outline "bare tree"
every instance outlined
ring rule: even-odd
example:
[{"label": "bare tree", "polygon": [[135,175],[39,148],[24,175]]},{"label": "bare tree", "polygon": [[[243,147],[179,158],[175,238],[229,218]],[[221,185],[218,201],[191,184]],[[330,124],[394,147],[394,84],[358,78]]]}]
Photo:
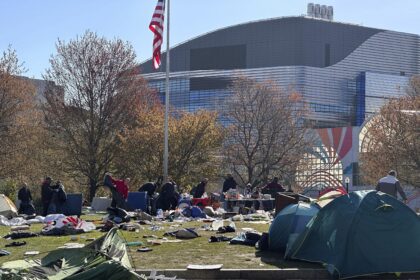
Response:
[{"label": "bare tree", "polygon": [[420,75],[416,75],[412,77],[411,76],[409,87],[407,88],[407,92],[408,96],[413,97],[419,97],[420,95]]},{"label": "bare tree", "polygon": [[100,179],[108,168],[115,154],[117,142],[117,135],[127,122],[130,122],[139,102],[143,102],[148,90],[145,81],[137,76],[136,57],[131,45],[118,39],[110,40],[100,37],[95,33],[87,31],[84,35],[68,42],[58,40],[56,47],[57,53],[50,58],[50,67],[43,78],[51,82],[47,88],[46,93],[47,104],[45,108],[46,121],[50,130],[56,132],[57,143],[67,154],[66,164],[68,171],[83,174],[88,180],[90,199],[94,197]]},{"label": "bare tree", "polygon": [[363,179],[368,183],[374,184],[377,181],[380,174],[385,174],[391,169],[397,170],[399,179],[403,182],[420,188],[420,94],[419,96],[420,89],[419,76],[412,78],[408,91],[408,96],[392,100],[387,104],[381,108],[380,112],[367,124],[365,137],[362,147],[362,152],[360,157]]},{"label": "bare tree", "polygon": [[246,78],[239,78],[234,81],[232,86],[233,96],[227,104],[228,109],[227,118],[230,123],[227,134],[225,148],[227,159],[234,173],[245,183],[259,181],[266,182],[269,175],[286,173],[290,170],[295,170],[297,165],[302,158],[311,141],[305,137],[307,128],[302,125],[302,119],[306,113],[306,109],[300,95],[296,93],[287,94],[272,82],[259,82]]}]

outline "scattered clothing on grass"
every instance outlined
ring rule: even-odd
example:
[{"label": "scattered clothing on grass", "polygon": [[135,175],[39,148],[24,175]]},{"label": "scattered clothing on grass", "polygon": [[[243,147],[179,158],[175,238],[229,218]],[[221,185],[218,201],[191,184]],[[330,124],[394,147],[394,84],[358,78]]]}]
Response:
[{"label": "scattered clothing on grass", "polygon": [[234,238],[230,241],[230,244],[235,244],[251,246],[255,246],[255,245],[261,238],[261,234],[254,232],[241,232]]},{"label": "scattered clothing on grass", "polygon": [[164,236],[172,236],[181,239],[190,239],[199,237],[198,233],[192,228],[184,228],[186,229],[181,229],[176,231],[170,232],[165,233]]},{"label": "scattered clothing on grass", "polygon": [[231,241],[232,239],[231,237],[221,236],[211,236],[209,240],[209,243],[220,242],[224,242]]},{"label": "scattered clothing on grass", "polygon": [[23,232],[17,231],[19,232],[14,232],[7,235],[2,238],[7,239],[12,239],[12,240],[24,238],[37,237],[38,235],[38,234],[31,232]]}]

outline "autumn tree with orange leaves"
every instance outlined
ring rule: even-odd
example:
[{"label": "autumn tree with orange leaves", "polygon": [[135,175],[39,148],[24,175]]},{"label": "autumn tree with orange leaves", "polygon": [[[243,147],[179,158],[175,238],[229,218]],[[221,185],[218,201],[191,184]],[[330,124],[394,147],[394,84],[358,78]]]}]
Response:
[{"label": "autumn tree with orange leaves", "polygon": [[9,178],[26,180],[29,174],[33,174],[33,152],[36,147],[33,139],[37,137],[37,133],[42,119],[41,113],[36,107],[36,88],[30,80],[22,76],[25,71],[23,65],[19,60],[15,50],[9,47],[0,58],[0,154],[2,159],[0,162],[0,178]]},{"label": "autumn tree with orange leaves", "polygon": [[[200,111],[195,113],[179,112],[173,113],[169,121],[169,174],[180,186],[201,180],[203,176],[211,178],[216,177],[219,171],[219,152],[222,140],[222,128],[217,122],[217,114],[205,111]],[[158,105],[151,111],[138,110],[135,126],[125,130],[120,135],[121,146],[115,161],[115,165],[120,172],[127,172],[137,185],[149,181],[153,181],[162,175],[163,163],[164,112],[162,106]]]}]

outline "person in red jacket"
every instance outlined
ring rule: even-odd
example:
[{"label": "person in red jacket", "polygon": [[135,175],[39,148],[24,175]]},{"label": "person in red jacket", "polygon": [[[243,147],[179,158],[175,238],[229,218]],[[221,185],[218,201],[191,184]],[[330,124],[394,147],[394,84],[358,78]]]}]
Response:
[{"label": "person in red jacket", "polygon": [[125,209],[127,208],[126,201],[128,194],[129,187],[128,186],[130,180],[131,179],[127,178],[123,180],[117,180],[113,178],[112,179],[111,173],[107,172],[105,175],[104,181],[104,185],[110,188],[110,190],[112,194],[112,198],[111,207],[116,207],[120,208]]},{"label": "person in red jacket", "polygon": [[112,178],[110,178],[112,182],[115,186],[118,193],[120,193],[122,197],[126,200],[128,196],[128,192],[129,188],[128,185],[130,181],[130,178],[126,178],[122,180],[116,180],[111,177]]}]

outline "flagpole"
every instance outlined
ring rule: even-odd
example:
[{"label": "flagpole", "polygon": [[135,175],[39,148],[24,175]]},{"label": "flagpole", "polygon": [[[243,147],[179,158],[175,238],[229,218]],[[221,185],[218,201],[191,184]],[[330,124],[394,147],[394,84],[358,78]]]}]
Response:
[{"label": "flagpole", "polygon": [[169,109],[169,82],[170,60],[169,38],[170,14],[170,0],[166,0],[167,5],[166,8],[167,12],[166,43],[166,73],[165,96],[165,109],[164,132],[164,153],[163,166],[164,182],[167,182],[168,176],[168,131]]}]

